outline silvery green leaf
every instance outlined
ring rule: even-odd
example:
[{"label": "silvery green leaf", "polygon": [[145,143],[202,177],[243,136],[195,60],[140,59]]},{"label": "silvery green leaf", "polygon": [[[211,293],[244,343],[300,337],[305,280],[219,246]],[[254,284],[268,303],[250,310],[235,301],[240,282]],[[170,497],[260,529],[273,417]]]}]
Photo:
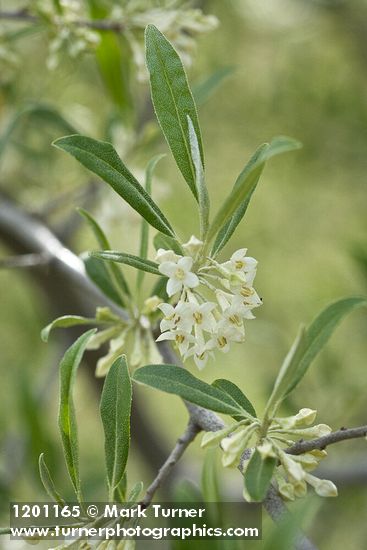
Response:
[{"label": "silvery green leaf", "polygon": [[197,136],[202,166],[204,161],[200,130],[195,103],[190,89],[185,71],[179,56],[171,44],[154,25],[148,25],[145,32],[146,54],[146,61],[150,75],[151,95],[157,117],[170,149],[183,176],[195,197],[198,198],[195,181],[195,168],[191,157],[187,115],[191,118]]},{"label": "silvery green leaf", "polygon": [[[152,189],[152,182],[154,171],[158,163],[166,155],[155,155],[149,162],[146,168],[145,175],[145,189],[148,194],[151,195]],[[144,260],[147,259],[148,253],[149,231],[149,224],[142,218],[141,225],[141,231],[139,253],[139,257]],[[144,277],[144,271],[140,270],[139,269],[137,277],[137,289],[139,290],[142,284]]]},{"label": "silvery green leaf", "polygon": [[101,397],[100,410],[105,436],[105,456],[109,489],[110,493],[110,499],[113,499],[114,492],[124,476],[129,452],[130,440],[130,419],[131,411],[132,393],[130,377],[125,356],[118,358],[111,367],[106,377]]},{"label": "silvery green leaf", "polygon": [[187,120],[189,131],[189,136],[191,155],[195,171],[195,182],[197,191],[199,207],[200,225],[200,238],[204,241],[209,225],[209,220],[210,204],[209,197],[205,181],[204,169],[201,160],[199,145],[197,136],[190,116],[188,114]]},{"label": "silvery green leaf", "polygon": [[[246,197],[234,213],[233,215],[220,230],[217,235],[211,251],[211,256],[215,257],[227,243],[245,214],[253,193],[260,177],[260,172],[257,181],[255,183],[253,191]],[[237,178],[233,188],[234,189],[239,186],[244,179],[258,160],[264,149],[266,149],[268,145],[263,145],[258,148]]]},{"label": "silvery green leaf", "polygon": [[209,243],[216,235],[216,234],[224,228],[242,205],[250,198],[255,188],[267,161],[274,156],[282,153],[300,148],[301,144],[297,141],[284,136],[274,137],[271,143],[262,147],[261,152],[256,161],[251,165],[249,169],[243,171],[229,195],[215,217],[209,229],[207,240]]},{"label": "silvery green leaf", "polygon": [[52,499],[61,506],[65,506],[65,502],[56,489],[52,478],[44,459],[44,452],[39,457],[39,471],[41,480],[44,487],[47,493],[50,497]]},{"label": "silvery green leaf", "polygon": [[151,225],[163,233],[174,237],[174,232],[168,221],[161,211],[148,194],[124,164],[111,144],[106,142],[96,140],[85,136],[75,135],[58,138],[53,145],[69,153],[73,156],[87,168],[107,182],[115,191],[119,195]]},{"label": "silvery green leaf", "polygon": [[230,397],[219,389],[212,386],[193,376],[190,372],[183,368],[173,365],[147,365],[136,370],[132,377],[135,382],[152,387],[165,392],[175,394],[186,400],[196,404],[204,408],[225,414],[233,415],[241,413],[242,409],[236,405]]},{"label": "silvery green leaf", "polygon": [[279,404],[299,383],[307,371],[312,362],[325,345],[337,326],[346,315],[357,308],[367,305],[367,298],[358,296],[339,300],[329,306],[321,312],[307,328],[302,327],[297,337],[285,359],[280,370],[274,385],[273,391],[267,405],[267,410],[270,414],[274,414]]},{"label": "silvery green leaf", "polygon": [[[224,379],[216,379],[212,384],[213,386],[218,388],[222,391],[226,393],[230,397],[231,397],[236,405],[240,407],[245,411],[252,417],[257,418],[256,412],[252,404],[244,394],[241,389],[232,382],[228,380]],[[243,418],[243,415],[240,417]]]},{"label": "silvery green leaf", "polygon": [[144,485],[142,481],[136,483],[135,484],[130,491],[128,497],[128,502],[136,502],[143,490]]},{"label": "silvery green leaf", "polygon": [[277,463],[277,459],[272,457],[267,457],[263,459],[258,451],[257,452],[256,448],[250,459],[244,475],[244,480],[247,491],[253,501],[260,502],[264,499],[269,488],[275,467]]},{"label": "silvery green leaf", "polygon": [[121,263],[156,275],[161,275],[158,269],[158,264],[155,262],[146,259],[144,260],[140,257],[129,254],[109,250],[107,251],[102,251],[90,252],[91,256],[105,261]]},{"label": "silvery green leaf", "polygon": [[60,396],[58,422],[63,446],[64,454],[68,472],[79,502],[82,500],[81,487],[79,469],[79,456],[77,432],[77,428],[73,398],[73,391],[77,370],[89,341],[95,333],[97,329],[92,329],[81,336],[66,352],[60,364]]},{"label": "silvery green leaf", "polygon": [[107,324],[94,318],[88,318],[80,316],[72,315],[66,315],[55,319],[48,325],[42,329],[41,333],[41,337],[44,342],[47,342],[49,337],[50,332],[55,328],[66,328],[79,325],[86,325]]}]

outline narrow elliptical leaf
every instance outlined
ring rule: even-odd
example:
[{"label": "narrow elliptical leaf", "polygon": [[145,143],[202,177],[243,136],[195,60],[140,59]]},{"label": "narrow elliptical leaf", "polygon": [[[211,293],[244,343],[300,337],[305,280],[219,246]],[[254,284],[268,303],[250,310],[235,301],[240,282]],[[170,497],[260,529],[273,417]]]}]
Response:
[{"label": "narrow elliptical leaf", "polygon": [[204,167],[204,160],[200,129],[198,119],[196,107],[188,82],[185,70],[179,56],[171,44],[154,25],[148,25],[145,32],[146,50],[146,61],[150,75],[151,95],[157,117],[168,144],[180,170],[196,199],[198,198],[195,180],[195,169],[191,155],[187,115],[191,119],[197,136],[201,162]]},{"label": "narrow elliptical leaf", "polygon": [[83,355],[89,341],[95,333],[97,329],[92,329],[81,336],[66,352],[60,364],[60,396],[58,421],[63,447],[67,469],[72,483],[79,502],[82,500],[81,487],[79,469],[79,456],[76,419],[73,398],[73,389],[77,371]]},{"label": "narrow elliptical leaf", "polygon": [[285,359],[275,382],[273,391],[267,405],[267,412],[273,414],[280,403],[299,383],[307,371],[312,362],[325,345],[341,320],[348,314],[359,307],[367,305],[367,298],[357,296],[339,300],[333,303],[321,312],[307,328],[302,328]]},{"label": "narrow elliptical leaf", "polygon": [[108,482],[110,494],[110,499],[112,499],[115,490],[123,478],[125,471],[129,452],[130,438],[130,423],[132,392],[130,377],[125,357],[120,357],[112,365],[107,375],[104,385],[101,399],[100,410],[105,436],[105,456]]},{"label": "narrow elliptical leaf", "polygon": [[[213,258],[217,255],[230,239],[238,225],[243,218],[246,212],[252,196],[260,177],[260,173],[259,173],[252,192],[246,197],[234,213],[230,220],[222,227],[218,233],[212,248],[211,255]],[[269,146],[266,145],[262,145],[255,152],[238,177],[232,189],[236,189],[246,177],[258,160],[263,151]]]},{"label": "narrow elliptical leaf", "polygon": [[209,225],[209,220],[210,204],[209,197],[205,181],[204,169],[202,164],[197,136],[191,118],[187,115],[188,124],[191,155],[195,170],[195,182],[198,196],[200,223],[200,238],[204,241]]},{"label": "narrow elliptical leaf", "polygon": [[[147,193],[151,196],[152,190],[152,182],[154,171],[158,163],[166,155],[157,155],[150,160],[146,168],[145,177],[145,189]],[[149,232],[149,224],[142,218],[141,225],[140,248],[139,253],[139,257],[144,260],[147,259],[148,254]],[[142,283],[144,279],[144,271],[139,270],[137,276],[137,286],[138,292],[141,287]]]},{"label": "narrow elliptical leaf", "polygon": [[158,264],[155,262],[146,259],[144,260],[140,257],[129,254],[109,250],[107,251],[102,251],[90,252],[91,256],[99,259],[111,262],[121,263],[135,268],[141,270],[157,275],[161,275],[158,269]]},{"label": "narrow elliptical leaf", "polygon": [[275,155],[301,148],[301,144],[297,141],[284,136],[278,136],[272,140],[270,144],[263,146],[261,152],[256,161],[252,163],[248,170],[244,170],[240,175],[234,187],[215,217],[209,229],[207,240],[209,242],[215,237],[217,233],[223,229],[243,203],[249,200],[255,188],[267,161]]},{"label": "narrow elliptical leaf", "polygon": [[41,337],[44,342],[47,342],[49,337],[50,332],[55,328],[66,328],[81,325],[109,324],[105,322],[99,321],[95,318],[88,318],[80,316],[72,315],[65,315],[54,320],[48,325],[42,329],[41,333]]},{"label": "narrow elliptical leaf", "polygon": [[245,485],[248,492],[253,501],[260,502],[265,498],[268,488],[269,488],[274,470],[278,459],[271,457],[262,458],[259,452],[255,448],[255,450],[250,460],[245,472],[244,479]]},{"label": "narrow elliptical leaf", "polygon": [[96,140],[85,136],[76,135],[72,135],[55,140],[53,145],[69,153],[73,156],[82,164],[109,184],[115,191],[119,195],[151,225],[163,233],[174,237],[174,232],[168,221],[161,211],[148,194],[124,164],[111,144],[106,142]]},{"label": "narrow elliptical leaf", "polygon": [[230,397],[231,397],[236,405],[240,407],[250,415],[255,418],[257,417],[256,412],[252,404],[237,385],[230,381],[225,379],[216,379],[212,384],[213,386],[218,388],[222,391],[226,393]]},{"label": "narrow elliptical leaf", "polygon": [[165,392],[174,394],[179,396],[186,400],[208,409],[228,415],[241,414],[242,411],[227,394],[195,377],[185,369],[174,365],[147,365],[136,370],[132,377],[134,381],[157,389]]}]

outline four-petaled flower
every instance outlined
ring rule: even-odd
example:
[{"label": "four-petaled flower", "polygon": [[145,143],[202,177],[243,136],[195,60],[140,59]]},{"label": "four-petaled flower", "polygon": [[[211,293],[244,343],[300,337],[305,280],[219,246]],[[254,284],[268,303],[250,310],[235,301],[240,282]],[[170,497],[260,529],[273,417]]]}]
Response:
[{"label": "four-petaled flower", "polygon": [[159,271],[164,275],[168,277],[167,288],[167,292],[168,296],[172,296],[184,288],[193,288],[199,285],[199,280],[197,275],[190,271],[193,264],[193,258],[186,256],[180,258],[176,261],[163,261],[159,266]]}]

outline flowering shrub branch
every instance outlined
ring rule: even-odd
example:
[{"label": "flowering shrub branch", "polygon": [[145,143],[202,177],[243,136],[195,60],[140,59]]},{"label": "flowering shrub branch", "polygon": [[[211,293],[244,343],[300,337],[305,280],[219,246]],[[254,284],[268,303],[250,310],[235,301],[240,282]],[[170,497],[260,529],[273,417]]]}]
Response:
[{"label": "flowering shrub branch", "polygon": [[[258,262],[242,247],[223,262],[217,259],[244,217],[267,161],[276,155],[298,149],[301,144],[290,138],[280,136],[259,147],[242,171],[218,211],[211,217],[210,199],[205,177],[205,160],[197,109],[180,56],[172,44],[156,26],[149,24],[145,31],[146,61],[150,79],[152,101],[160,126],[180,172],[196,202],[199,233],[184,243],[179,239],[175,228],[152,197],[151,186],[155,167],[160,158],[155,157],[147,166],[145,184],[141,184],[125,164],[111,144],[77,134],[62,137],[54,142],[55,147],[66,152],[103,180],[138,213],[142,221],[139,255],[112,250],[108,238],[96,220],[85,210],[79,211],[95,235],[99,250],[86,254],[75,264],[68,250],[53,241],[52,254],[62,257],[61,264],[70,263],[77,279],[84,279],[84,268],[93,284],[89,283],[97,298],[95,286],[108,298],[107,304],[97,308],[94,318],[71,315],[59,317],[42,330],[42,339],[47,342],[52,329],[81,325],[92,325],[66,352],[60,365],[59,425],[67,470],[78,502],[84,502],[79,466],[79,450],[73,396],[76,373],[86,350],[109,344],[108,353],[97,362],[96,374],[105,378],[100,407],[105,439],[106,484],[110,501],[150,504],[156,492],[200,430],[205,431],[201,447],[221,446],[223,467],[239,467],[244,481],[243,495],[246,500],[261,502],[271,511],[275,491],[280,502],[306,496],[307,486],[312,486],[318,495],[326,497],[337,496],[337,489],[331,481],[320,479],[310,473],[326,455],[325,447],[334,442],[367,435],[365,427],[335,432],[326,424],[314,424],[317,412],[306,407],[285,418],[279,412],[282,402],[297,386],[342,319],[352,311],[367,304],[366,298],[358,296],[338,300],[319,314],[309,326],[301,328],[280,369],[263,413],[260,417],[246,394],[230,380],[222,378],[208,384],[178,363],[170,346],[171,341],[185,363],[192,358],[200,370],[217,351],[227,353],[233,343],[244,343],[246,322],[254,318],[253,311],[263,303],[254,286]],[[141,500],[142,486],[140,481],[128,491],[126,469],[130,446],[130,422],[132,399],[132,384],[141,384],[183,398],[189,412],[188,426]],[[69,24],[68,32],[55,37],[61,42],[81,26],[74,12],[75,5],[65,0],[55,3],[59,6],[57,24]],[[39,463],[41,479],[48,494],[57,502],[64,501],[55,486],[42,454]],[[147,274],[157,279],[150,293],[141,299],[143,277]],[[132,290],[121,266],[137,269],[136,292]],[[156,231],[153,241],[156,251],[155,260],[148,258],[148,241],[151,228]],[[63,8],[73,11],[72,20],[65,21]],[[219,413],[231,419],[225,423],[214,414]]]}]

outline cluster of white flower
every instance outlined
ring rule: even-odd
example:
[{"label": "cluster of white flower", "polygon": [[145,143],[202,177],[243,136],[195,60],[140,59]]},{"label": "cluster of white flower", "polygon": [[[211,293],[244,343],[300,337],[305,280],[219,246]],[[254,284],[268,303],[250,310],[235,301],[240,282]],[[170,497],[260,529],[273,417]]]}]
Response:
[{"label": "cluster of white flower", "polygon": [[[252,284],[256,274],[257,260],[246,256],[247,249],[237,250],[227,262],[221,264],[210,258],[205,259],[205,264],[196,268],[194,258],[204,244],[193,236],[183,247],[184,251],[191,255],[181,256],[170,250],[159,249],[156,258],[159,265],[159,271],[168,278],[166,289],[169,297],[174,298],[174,305],[163,303],[158,306],[164,316],[160,326],[162,333],[156,341],[169,340],[174,341],[183,359],[193,356],[197,366],[202,369],[216,348],[225,353],[229,350],[231,342],[243,342],[245,337],[244,320],[255,318],[251,311],[262,303]],[[207,298],[208,293],[212,296],[211,300]]]},{"label": "cluster of white flower", "polygon": [[96,47],[100,40],[99,34],[87,26],[78,24],[79,21],[85,19],[86,14],[82,13],[82,3],[76,0],[60,0],[60,4],[61,12],[57,11],[53,2],[49,0],[37,0],[34,7],[34,11],[42,16],[47,21],[49,21],[54,37],[50,42],[49,47],[49,53],[47,61],[47,66],[49,70],[54,70],[59,64],[61,51],[66,50],[69,55],[74,58],[80,54]]},{"label": "cluster of white flower", "polygon": [[145,61],[143,32],[148,24],[154,24],[176,48],[182,60],[186,66],[190,66],[194,53],[198,35],[215,29],[219,23],[215,16],[204,14],[201,9],[193,9],[188,7],[186,2],[174,2],[167,0],[158,7],[152,7],[151,2],[144,0],[127,3],[123,6],[114,6],[110,16],[112,20],[127,22],[125,33],[133,54],[138,80],[145,81],[149,78]]},{"label": "cluster of white flower", "polygon": [[[244,452],[248,449],[248,455],[243,463],[243,473],[245,472],[251,456],[256,448],[264,460],[268,457],[276,458],[279,464],[275,470],[274,477],[280,493],[285,499],[290,500],[305,496],[307,492],[307,484],[313,487],[316,493],[321,496],[328,497],[337,496],[337,488],[331,481],[318,478],[308,473],[319,466],[320,460],[327,456],[327,452],[323,450],[314,450],[298,455],[288,454],[284,449],[293,445],[296,440],[303,439],[313,439],[327,435],[331,432],[331,428],[325,424],[312,425],[315,419],[317,411],[303,407],[296,415],[272,420],[265,436],[261,435],[262,426],[260,421],[254,418],[246,419],[217,432],[210,432],[205,434],[202,441],[202,447],[216,446],[219,442],[223,451],[222,462],[225,467],[236,467],[239,463]],[[244,495],[246,500],[251,500],[245,488]],[[258,440],[253,447],[253,439]]]}]

